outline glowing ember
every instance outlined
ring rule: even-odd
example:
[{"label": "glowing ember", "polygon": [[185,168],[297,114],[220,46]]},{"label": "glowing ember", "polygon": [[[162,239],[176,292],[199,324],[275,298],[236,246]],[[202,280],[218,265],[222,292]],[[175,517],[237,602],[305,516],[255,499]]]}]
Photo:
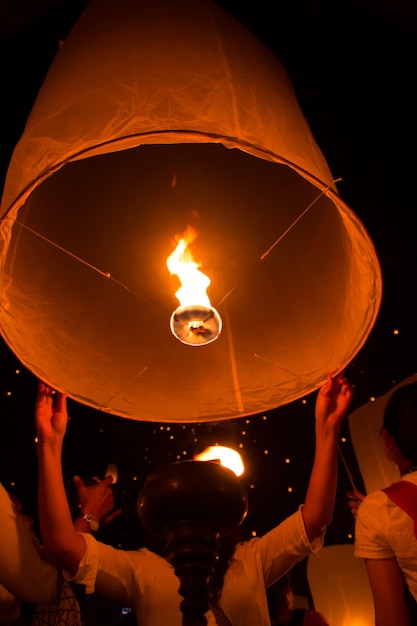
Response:
[{"label": "glowing ember", "polygon": [[198,237],[196,232],[190,225],[180,238],[175,249],[167,259],[168,270],[179,277],[181,285],[175,294],[181,304],[172,315],[170,324],[172,333],[182,342],[193,346],[206,344],[216,340],[221,331],[222,323],[219,314],[211,305],[206,291],[211,282],[209,277],[198,269],[199,265],[194,259],[188,246]]}]

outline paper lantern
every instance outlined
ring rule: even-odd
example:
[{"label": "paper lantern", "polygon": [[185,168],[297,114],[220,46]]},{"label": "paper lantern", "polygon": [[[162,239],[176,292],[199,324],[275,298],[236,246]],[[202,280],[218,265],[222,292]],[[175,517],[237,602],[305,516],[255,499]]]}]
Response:
[{"label": "paper lantern", "polygon": [[[139,420],[195,422],[234,418],[278,407],[315,390],[329,373],[343,368],[364,344],[376,320],[381,298],[381,273],[373,244],[358,217],[340,198],[333,177],[301,111],[288,76],[278,60],[256,38],[217,5],[205,0],[93,0],[81,15],[52,64],[11,160],[2,199],[1,240],[1,334],[14,353],[35,375],[82,403],[117,415]],[[194,240],[187,243],[199,270],[210,279],[207,295],[219,319],[196,306],[176,318],[178,279],[165,264],[182,235],[192,228]],[[194,340],[185,344],[172,330],[177,323]]]},{"label": "paper lantern", "polygon": [[309,557],[307,567],[308,580],[315,607],[328,620],[329,624],[341,626],[375,626],[374,604],[371,590],[364,561],[354,556],[353,551],[353,544],[325,546],[320,552],[320,557]]}]

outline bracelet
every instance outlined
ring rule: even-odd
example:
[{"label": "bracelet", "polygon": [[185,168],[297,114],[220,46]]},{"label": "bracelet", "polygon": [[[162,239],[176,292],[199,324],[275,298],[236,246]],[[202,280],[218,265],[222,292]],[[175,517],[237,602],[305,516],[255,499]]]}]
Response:
[{"label": "bracelet", "polygon": [[78,517],[86,521],[89,525],[92,532],[98,531],[99,527],[99,522],[97,518],[93,515],[80,511]]}]

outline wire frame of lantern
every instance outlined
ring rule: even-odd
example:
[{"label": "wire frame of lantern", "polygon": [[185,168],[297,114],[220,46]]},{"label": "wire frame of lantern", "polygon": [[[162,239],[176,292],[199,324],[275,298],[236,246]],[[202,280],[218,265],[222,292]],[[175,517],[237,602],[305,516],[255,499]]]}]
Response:
[{"label": "wire frame of lantern", "polygon": [[[230,15],[208,0],[91,0],[54,59],[11,160],[2,199],[1,236],[0,329],[4,339],[23,364],[37,376],[83,404],[127,418],[151,421],[210,421],[254,414],[286,404],[316,389],[329,373],[342,369],[363,346],[377,318],[382,290],[380,267],[372,241],[356,214],[341,199],[329,168],[306,123],[287,74],[275,56]],[[196,236],[187,243],[198,268],[208,277],[209,317],[205,311],[172,317],[180,303],[175,295],[180,283],[165,263],[189,226]],[[195,343],[180,340],[185,332]]]}]

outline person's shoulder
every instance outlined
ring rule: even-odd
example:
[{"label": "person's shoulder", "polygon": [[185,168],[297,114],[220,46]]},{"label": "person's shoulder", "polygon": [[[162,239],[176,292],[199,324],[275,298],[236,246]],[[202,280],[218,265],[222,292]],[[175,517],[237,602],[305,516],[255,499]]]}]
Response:
[{"label": "person's shoulder", "polygon": [[401,477],[401,480],[404,481],[412,483],[416,485],[417,485],[417,471],[415,471]]},{"label": "person's shoulder", "polygon": [[357,530],[364,522],[367,525],[379,525],[385,523],[390,510],[392,507],[393,503],[385,492],[381,488],[368,494],[361,503],[358,509],[356,519],[356,526]]},{"label": "person's shoulder", "polygon": [[365,496],[359,507],[358,511],[363,507],[367,508],[368,507],[381,506],[386,504],[387,500],[387,495],[381,488],[372,492]]},{"label": "person's shoulder", "polygon": [[249,558],[252,552],[255,559],[258,544],[261,539],[262,538],[258,536],[256,536],[246,540],[240,541],[234,546],[232,557],[233,560],[241,561],[245,561]]}]

